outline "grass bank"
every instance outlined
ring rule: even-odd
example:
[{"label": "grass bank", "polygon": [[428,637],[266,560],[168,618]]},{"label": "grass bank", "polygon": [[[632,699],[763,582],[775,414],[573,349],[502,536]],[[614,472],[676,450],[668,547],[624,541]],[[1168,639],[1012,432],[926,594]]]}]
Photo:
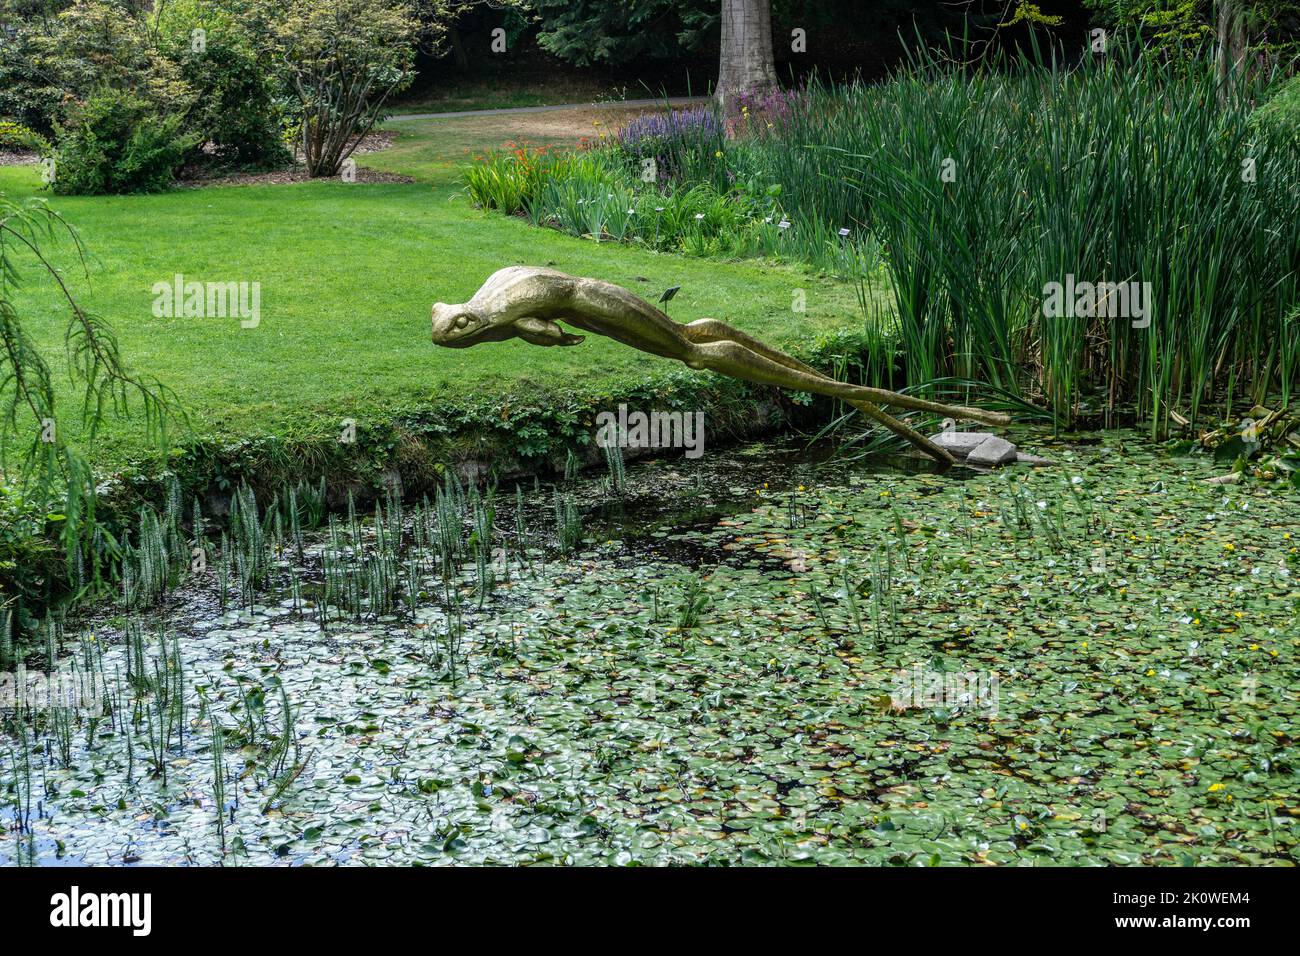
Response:
[{"label": "grass bank", "polygon": [[[721,317],[756,335],[790,346],[855,323],[853,289],[761,263],[695,261],[532,230],[524,222],[484,215],[470,207],[455,180],[455,167],[467,150],[501,142],[502,123],[402,123],[394,149],[362,158],[363,164],[417,178],[413,184],[350,184],[336,182],[182,190],[151,196],[58,199],[54,206],[80,233],[92,255],[88,279],[74,283],[82,305],[112,321],[128,360],[175,391],[191,415],[196,439],[228,444],[272,438],[294,443],[337,437],[342,419],[353,419],[363,431],[414,414],[442,414],[501,396],[540,405],[577,396],[596,399],[663,376],[673,365],[598,339],[574,349],[533,349],[510,344],[462,352],[435,349],[428,341],[429,308],[434,300],[463,301],[496,269],[515,263],[542,264],[623,284],[652,298],[671,285],[683,287],[673,304],[674,318]],[[151,287],[178,274],[194,280],[260,282],[261,314],[257,328],[243,328],[237,319],[155,317]],[[53,306],[48,283],[33,281],[16,300],[41,347],[58,351],[64,320]],[[105,469],[149,461],[139,426],[117,421],[102,435],[93,460]],[[0,169],[0,189],[15,197],[39,195],[37,176],[32,168]],[[56,261],[70,277],[77,271],[70,246],[56,251]],[[795,287],[807,291],[807,311],[790,310]]]}]

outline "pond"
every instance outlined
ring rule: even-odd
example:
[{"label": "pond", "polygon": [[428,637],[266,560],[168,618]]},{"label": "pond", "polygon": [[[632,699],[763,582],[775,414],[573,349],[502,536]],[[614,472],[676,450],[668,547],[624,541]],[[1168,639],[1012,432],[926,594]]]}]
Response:
[{"label": "pond", "polygon": [[147,612],[99,615],[50,635],[57,652],[93,689],[79,707],[8,713],[0,743],[0,864],[795,864],[1285,864],[1297,861],[1298,524],[1296,495],[1261,483],[1207,487],[1210,464],[1166,455],[1131,433],[1103,433],[1068,443],[1026,433],[1022,445],[1056,460],[1054,467],[935,473],[916,463],[851,463],[776,444],[732,449],[701,460],[612,464],[608,474],[485,494],[452,486],[433,503],[382,506],[377,519],[334,515],[327,531],[270,535],[261,587],[242,593],[250,572],[236,543]]}]

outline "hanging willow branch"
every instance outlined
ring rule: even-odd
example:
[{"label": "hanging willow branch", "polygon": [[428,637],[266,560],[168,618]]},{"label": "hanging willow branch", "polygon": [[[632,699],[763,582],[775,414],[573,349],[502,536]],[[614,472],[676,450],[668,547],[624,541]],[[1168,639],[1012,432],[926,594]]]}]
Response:
[{"label": "hanging willow branch", "polygon": [[172,421],[187,422],[173,393],[155,380],[130,372],[121,355],[116,338],[105,320],[82,309],[42,247],[64,235],[71,239],[83,272],[86,268],[85,248],[75,231],[42,200],[32,199],[19,203],[0,195],[0,475],[12,482],[15,475],[25,492],[35,492],[42,502],[52,503],[60,487],[67,489],[62,539],[70,562],[94,531],[94,478],[88,465],[63,439],[53,373],[49,363],[21,322],[12,296],[21,283],[16,261],[27,256],[52,278],[70,315],[64,336],[65,364],[71,381],[81,393],[80,428],[86,444],[92,443],[109,414],[143,420],[149,444],[165,451]]}]

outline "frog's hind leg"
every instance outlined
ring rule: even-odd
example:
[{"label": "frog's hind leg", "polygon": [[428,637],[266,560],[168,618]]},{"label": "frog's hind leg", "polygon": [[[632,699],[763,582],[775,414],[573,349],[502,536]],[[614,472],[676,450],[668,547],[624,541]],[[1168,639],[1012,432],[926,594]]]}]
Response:
[{"label": "frog's hind leg", "polygon": [[876,406],[885,405],[927,412],[956,419],[975,421],[990,425],[1006,425],[1011,420],[1007,414],[960,406],[949,405],[881,389],[839,383],[796,359],[716,319],[702,319],[679,327],[689,341],[701,344],[726,341],[735,342],[768,359],[796,371],[815,376],[842,387],[855,389],[855,397],[838,396],[858,407],[857,402],[864,401]]},{"label": "frog's hind leg", "polygon": [[861,387],[838,382],[819,373],[810,367],[716,320],[703,320],[682,327],[689,346],[689,358],[684,359],[691,368],[706,368],[730,376],[798,391],[808,391],[840,398],[883,426],[911,443],[945,466],[953,465],[956,461],[948,451],[854,392]]},{"label": "frog's hind leg", "polygon": [[734,342],[765,358],[778,363],[786,367],[812,375],[824,377],[812,367],[719,320],[710,318],[703,318],[680,327],[683,333],[691,343],[701,344],[724,341]]}]

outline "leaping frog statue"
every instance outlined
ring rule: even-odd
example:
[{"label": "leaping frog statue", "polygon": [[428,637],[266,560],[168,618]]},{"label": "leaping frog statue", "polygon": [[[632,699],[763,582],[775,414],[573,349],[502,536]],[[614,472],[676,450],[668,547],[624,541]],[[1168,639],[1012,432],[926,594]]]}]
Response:
[{"label": "leaping frog statue", "polygon": [[622,287],[596,279],[575,277],[547,268],[512,266],[494,272],[467,303],[432,305],[432,342],[445,347],[460,348],[517,338],[537,346],[576,346],[586,338],[563,327],[607,337],[641,351],[682,362],[692,369],[711,371],[740,380],[842,399],[946,466],[956,463],[953,454],[881,409],[882,405],[993,425],[1009,424],[1008,415],[969,407],[948,405],[890,391],[841,382],[717,319],[704,318],[685,324],[675,322],[662,311]]}]

